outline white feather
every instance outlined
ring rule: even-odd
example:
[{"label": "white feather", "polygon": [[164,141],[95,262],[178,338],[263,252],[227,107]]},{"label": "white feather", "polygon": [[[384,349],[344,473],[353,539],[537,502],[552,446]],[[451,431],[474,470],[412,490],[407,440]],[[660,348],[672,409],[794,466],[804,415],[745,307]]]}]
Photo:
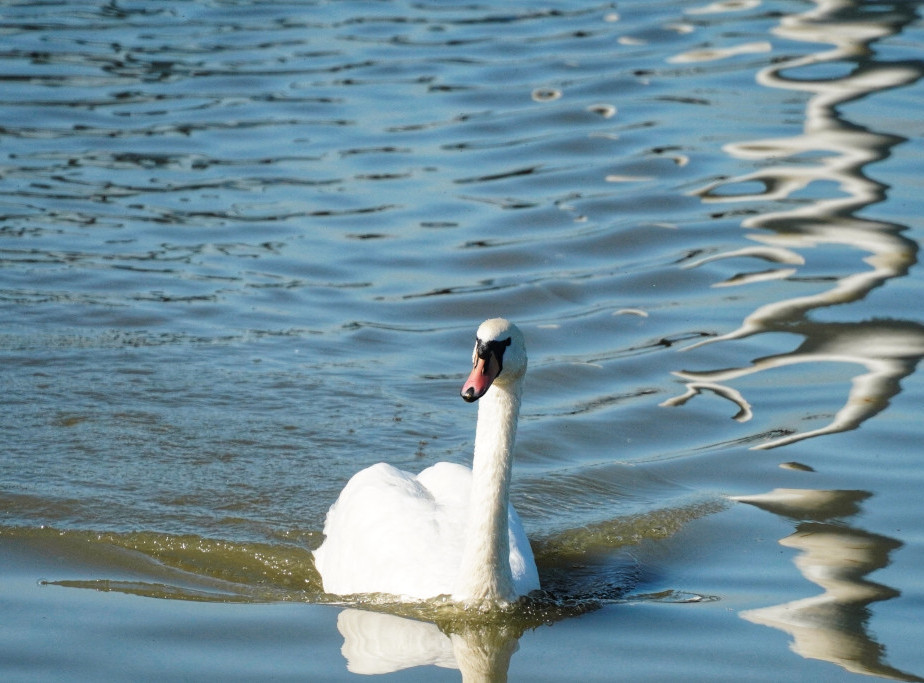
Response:
[{"label": "white feather", "polygon": [[510,469],[522,378],[527,365],[521,332],[506,320],[495,319],[482,324],[477,335],[482,342],[511,339],[513,343],[503,352],[503,368],[480,402],[476,437],[474,486],[472,469],[457,464],[439,463],[415,475],[381,462],[359,472],[351,478],[328,513],[324,529],[326,539],[313,555],[326,592],[339,595],[383,593],[414,601],[450,594],[455,600],[483,605],[503,604],[539,588],[538,572],[525,530],[508,499]]}]

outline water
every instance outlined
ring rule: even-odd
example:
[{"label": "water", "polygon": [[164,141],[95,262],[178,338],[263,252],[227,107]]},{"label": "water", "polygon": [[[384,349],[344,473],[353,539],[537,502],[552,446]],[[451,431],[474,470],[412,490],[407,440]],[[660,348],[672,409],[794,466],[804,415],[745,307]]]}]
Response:
[{"label": "water", "polygon": [[[0,496],[0,670],[5,679],[344,679],[386,671],[399,680],[514,680],[921,680],[924,534],[918,511],[921,382],[915,370],[924,349],[920,296],[922,29],[919,3],[779,0],[705,3],[656,1],[542,6],[380,2],[7,3],[0,11]],[[534,543],[546,596],[489,622],[465,619],[444,607],[342,606],[323,595],[311,559],[327,509],[350,474],[381,459],[410,470],[470,457],[475,410],[458,399],[477,323],[496,314],[514,318],[527,334],[530,362],[512,494]]]}]

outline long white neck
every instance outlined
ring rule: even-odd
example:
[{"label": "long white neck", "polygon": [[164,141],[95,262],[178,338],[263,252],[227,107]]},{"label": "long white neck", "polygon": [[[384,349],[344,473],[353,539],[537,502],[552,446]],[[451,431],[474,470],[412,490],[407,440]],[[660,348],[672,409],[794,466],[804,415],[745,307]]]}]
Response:
[{"label": "long white neck", "polygon": [[516,601],[509,560],[508,513],[509,489],[513,448],[515,440],[521,393],[521,383],[515,380],[510,387],[495,383],[479,401],[478,417],[475,441],[471,495],[465,545],[460,570],[453,596],[455,600],[486,606]]}]

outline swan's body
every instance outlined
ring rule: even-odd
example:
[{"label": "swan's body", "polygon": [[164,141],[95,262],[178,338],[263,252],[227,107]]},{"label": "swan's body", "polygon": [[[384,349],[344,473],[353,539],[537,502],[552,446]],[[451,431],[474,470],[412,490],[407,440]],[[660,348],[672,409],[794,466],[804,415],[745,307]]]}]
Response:
[{"label": "swan's body", "polygon": [[324,531],[327,539],[315,552],[315,562],[326,592],[335,594],[386,593],[405,599],[425,599],[448,594],[456,601],[481,607],[507,604],[539,587],[538,575],[530,545],[519,518],[509,502],[509,481],[526,355],[521,331],[504,319],[492,319],[479,326],[473,359],[474,369],[461,390],[465,401],[480,400],[472,469],[449,463],[438,463],[415,476],[381,462],[354,475],[328,513]]}]

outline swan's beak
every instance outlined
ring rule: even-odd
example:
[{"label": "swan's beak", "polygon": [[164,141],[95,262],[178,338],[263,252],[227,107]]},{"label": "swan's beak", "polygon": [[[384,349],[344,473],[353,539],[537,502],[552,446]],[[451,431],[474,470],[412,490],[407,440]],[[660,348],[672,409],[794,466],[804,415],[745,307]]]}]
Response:
[{"label": "swan's beak", "polygon": [[464,384],[461,390],[461,397],[467,402],[474,402],[483,396],[487,391],[499,373],[501,368],[500,364],[494,355],[489,353],[486,358],[477,358],[473,370]]}]

